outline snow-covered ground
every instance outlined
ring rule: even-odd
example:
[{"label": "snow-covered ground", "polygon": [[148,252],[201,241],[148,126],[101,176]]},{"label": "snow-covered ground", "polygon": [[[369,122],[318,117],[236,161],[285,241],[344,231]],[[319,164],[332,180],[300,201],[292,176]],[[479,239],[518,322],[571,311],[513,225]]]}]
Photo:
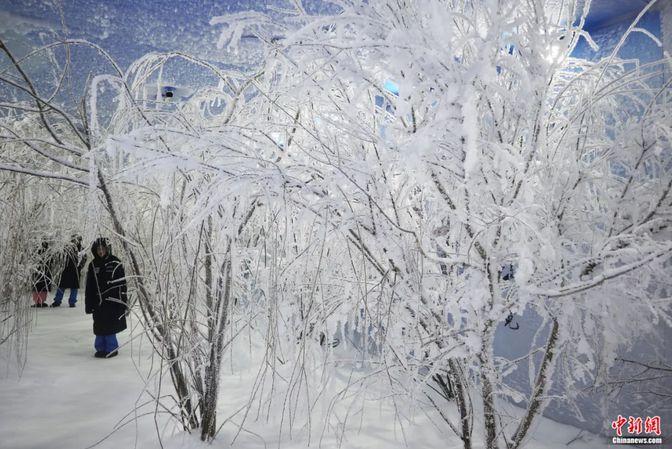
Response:
[{"label": "snow-covered ground", "polygon": [[[166,449],[188,449],[201,447],[198,436],[185,434],[164,414],[156,414],[149,393],[156,394],[156,380],[161,370],[156,358],[151,358],[151,350],[138,327],[132,340],[129,331],[119,335],[123,346],[119,357],[106,360],[94,358],[91,321],[80,305],[74,309],[66,308],[33,310],[34,325],[29,338],[28,359],[21,377],[17,377],[15,368],[7,368],[6,357],[2,361],[3,371],[0,377],[0,449],[87,448],[99,443],[98,448],[159,448],[159,432]],[[312,413],[315,421],[311,424],[310,447],[341,448],[461,448],[460,444],[431,410],[408,406],[396,411],[405,417],[403,430],[395,416],[394,402],[390,399],[371,400],[377,393],[367,390],[366,399],[357,401],[346,421],[347,400],[330,409],[339,384],[349,377],[344,367],[342,373],[332,373],[333,381],[328,383],[332,391],[320,392],[323,399]],[[238,434],[242,413],[236,413],[248,401],[257,376],[258,366],[250,362],[249,352],[240,350],[226,352],[239,360],[227,361],[220,393],[220,422],[225,422],[218,439],[211,447],[252,449],[275,448],[297,449],[306,447],[309,437],[305,425],[294,423],[291,439],[287,429],[279,436],[282,400],[269,411],[258,412],[257,405],[249,412],[242,431]],[[588,449],[612,447],[604,438],[589,435],[574,428],[543,419],[538,424],[526,448],[571,449]],[[330,419],[326,427],[318,421],[328,411]],[[161,395],[171,394],[164,385]]]},{"label": "snow-covered ground", "polygon": [[[28,343],[28,359],[21,377],[17,377],[15,369],[4,370],[0,383],[0,447],[16,449],[41,448],[83,448],[91,446],[108,435],[117,424],[133,418],[136,401],[147,399],[143,392],[145,385],[127,348],[122,349],[120,357],[105,360],[94,358],[92,326],[91,317],[84,314],[82,304],[72,310],[67,305],[58,309],[32,309],[34,324]],[[133,448],[137,437],[139,447],[156,447],[157,438],[148,419],[140,419],[137,426],[132,422],[101,443],[100,448]],[[128,333],[120,334],[120,344],[128,344]]]}]

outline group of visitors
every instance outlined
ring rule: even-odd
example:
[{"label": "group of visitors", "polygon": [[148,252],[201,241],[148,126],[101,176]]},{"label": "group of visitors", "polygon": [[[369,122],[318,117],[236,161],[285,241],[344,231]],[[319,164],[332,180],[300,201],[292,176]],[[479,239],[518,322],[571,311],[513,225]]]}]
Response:
[{"label": "group of visitors", "polygon": [[[118,355],[119,346],[116,334],[126,329],[127,301],[127,291],[124,267],[120,260],[112,254],[110,244],[106,238],[97,238],[91,247],[93,258],[88,266],[85,284],[85,313],[93,315],[93,330],[95,337],[95,358],[109,358]],[[63,250],[63,266],[51,305],[47,305],[47,297],[53,285],[52,267],[55,259],[49,255],[49,246],[47,241],[43,241],[37,253],[37,262],[32,280],[33,308],[60,307],[64,297],[65,290],[69,290],[68,304],[71,309],[76,307],[80,285],[80,276],[87,259],[86,255],[82,248],[82,236],[73,235],[70,242]]]},{"label": "group of visitors", "polygon": [[[80,273],[87,259],[86,255],[82,250],[82,237],[74,234],[69,244],[63,250],[64,264],[51,307],[60,307],[64,296],[66,288],[70,290],[68,303],[71,308],[76,307],[77,298],[80,280]],[[47,303],[47,297],[48,293],[51,289],[53,281],[51,270],[53,263],[53,258],[48,255],[49,246],[47,241],[43,241],[38,252],[38,265],[34,273],[33,280],[33,307],[49,307]]]}]

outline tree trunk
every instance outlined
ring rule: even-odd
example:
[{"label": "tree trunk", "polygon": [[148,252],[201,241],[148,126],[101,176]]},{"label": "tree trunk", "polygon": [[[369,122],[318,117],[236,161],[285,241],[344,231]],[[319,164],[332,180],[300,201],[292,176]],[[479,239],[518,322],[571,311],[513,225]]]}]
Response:
[{"label": "tree trunk", "polygon": [[491,337],[493,322],[489,319],[485,324],[481,352],[478,357],[480,364],[480,374],[484,421],[486,441],[486,449],[498,449],[497,438],[496,411],[494,392],[490,375],[493,368],[491,353],[492,350]]},{"label": "tree trunk", "polygon": [[460,364],[456,361],[452,359],[448,362],[450,367],[452,382],[454,386],[455,397],[460,417],[461,438],[465,449],[472,449],[470,418],[471,416],[471,407],[468,401],[468,398],[466,390],[465,380]]},{"label": "tree trunk", "polygon": [[178,395],[180,406],[180,416],[185,430],[193,429],[198,427],[198,421],[195,415],[188,386],[184,372],[178,358],[179,354],[173,345],[170,333],[165,327],[151,304],[150,296],[145,286],[139,263],[135,253],[127,241],[125,230],[122,226],[115,208],[113,199],[102,174],[98,168],[97,173],[99,185],[105,199],[105,205],[110,215],[115,232],[121,236],[121,243],[125,253],[129,256],[131,262],[132,278],[136,284],[139,295],[139,304],[145,320],[150,326],[152,337],[166,349],[170,369],[171,379]]},{"label": "tree trunk", "polygon": [[523,418],[515,432],[512,440],[507,447],[510,449],[517,449],[527,434],[535,417],[542,411],[543,400],[543,396],[550,386],[551,381],[550,376],[550,367],[553,360],[555,347],[557,343],[558,331],[558,323],[557,319],[553,318],[551,331],[546,345],[545,354],[541,364],[535,384],[534,390],[527,410]]},{"label": "tree trunk", "polygon": [[217,430],[216,417],[220,369],[224,347],[224,335],[228,318],[228,311],[231,295],[231,244],[229,240],[227,251],[219,272],[216,293],[208,321],[208,340],[210,344],[210,362],[206,369],[205,388],[204,397],[201,404],[201,441],[211,441],[215,437]]}]

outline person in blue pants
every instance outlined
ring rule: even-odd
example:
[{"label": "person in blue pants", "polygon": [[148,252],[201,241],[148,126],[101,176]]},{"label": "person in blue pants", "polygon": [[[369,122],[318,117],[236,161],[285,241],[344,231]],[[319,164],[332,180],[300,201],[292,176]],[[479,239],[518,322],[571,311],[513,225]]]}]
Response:
[{"label": "person in blue pants", "polygon": [[64,253],[65,259],[65,263],[56,292],[53,302],[50,307],[59,307],[63,299],[64,293],[66,289],[70,289],[69,300],[69,307],[76,307],[78,291],[80,284],[80,273],[86,261],[86,255],[80,255],[82,249],[81,244],[81,236],[73,235],[70,243],[65,249]]},{"label": "person in blue pants", "polygon": [[127,328],[126,320],[127,306],[127,288],[124,269],[123,265],[119,259],[111,254],[110,246],[106,239],[100,238],[95,240],[91,248],[94,258],[89,265],[87,272],[85,292],[85,314],[93,314],[93,330],[95,337],[94,346],[96,350],[95,357],[100,358],[109,358],[118,355],[119,346],[116,335]]}]

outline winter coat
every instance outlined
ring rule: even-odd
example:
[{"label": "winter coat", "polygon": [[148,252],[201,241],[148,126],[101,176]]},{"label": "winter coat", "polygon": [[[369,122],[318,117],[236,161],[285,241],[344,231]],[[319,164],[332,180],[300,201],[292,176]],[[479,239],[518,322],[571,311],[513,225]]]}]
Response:
[{"label": "winter coat", "polygon": [[86,261],[86,256],[83,256],[80,263],[79,254],[81,251],[81,245],[73,243],[66,247],[64,254],[65,258],[65,265],[58,285],[59,289],[80,288],[80,273]]},{"label": "winter coat", "polygon": [[101,258],[96,256],[94,244],[94,259],[89,264],[87,272],[85,292],[85,312],[93,315],[93,331],[95,335],[109,335],[119,333],[127,328],[125,315],[127,310],[127,297],[124,267],[118,258],[112,255]]},{"label": "winter coat", "polygon": [[38,263],[32,276],[32,292],[45,292],[50,291],[53,283],[51,269],[52,259],[47,254],[47,250],[41,247],[38,251]]}]

